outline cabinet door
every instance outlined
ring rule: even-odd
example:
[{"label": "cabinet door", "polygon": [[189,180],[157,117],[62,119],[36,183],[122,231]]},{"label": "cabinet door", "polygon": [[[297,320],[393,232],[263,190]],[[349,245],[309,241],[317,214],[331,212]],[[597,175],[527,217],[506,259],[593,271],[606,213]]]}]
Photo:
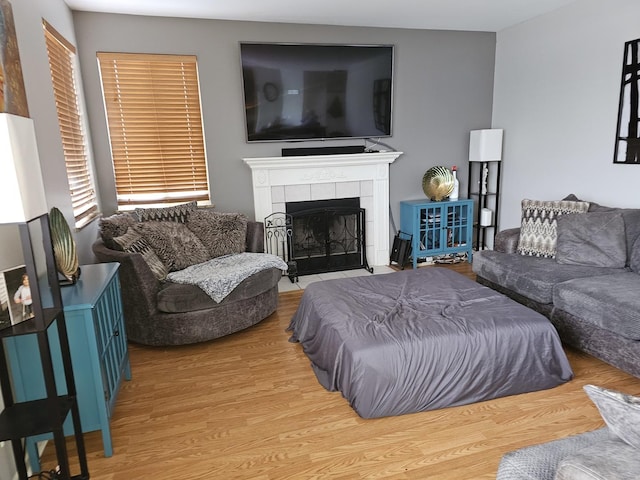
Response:
[{"label": "cabinet door", "polygon": [[469,202],[452,202],[444,206],[446,222],[445,229],[446,231],[445,240],[447,248],[455,248],[468,244],[469,230]]},{"label": "cabinet door", "polygon": [[419,210],[419,227],[420,251],[425,252],[429,252],[438,251],[442,249],[444,245],[443,240],[443,226],[446,225],[446,219],[443,215],[443,208],[439,205],[424,205]]},{"label": "cabinet door", "polygon": [[106,288],[93,309],[93,318],[96,332],[97,352],[102,376],[105,401],[108,407],[110,418],[114,406],[116,394],[123,375],[127,377],[128,359],[126,340],[126,335],[124,329],[122,304],[120,298],[119,278],[115,276]]}]

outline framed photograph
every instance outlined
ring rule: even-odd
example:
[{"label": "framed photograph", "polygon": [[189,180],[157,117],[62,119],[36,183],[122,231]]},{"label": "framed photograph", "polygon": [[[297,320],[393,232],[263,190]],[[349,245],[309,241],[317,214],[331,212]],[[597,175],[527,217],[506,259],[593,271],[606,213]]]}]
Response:
[{"label": "framed photograph", "polygon": [[32,305],[31,292],[25,266],[21,266],[0,272],[0,329],[9,327],[28,319],[34,316]]}]

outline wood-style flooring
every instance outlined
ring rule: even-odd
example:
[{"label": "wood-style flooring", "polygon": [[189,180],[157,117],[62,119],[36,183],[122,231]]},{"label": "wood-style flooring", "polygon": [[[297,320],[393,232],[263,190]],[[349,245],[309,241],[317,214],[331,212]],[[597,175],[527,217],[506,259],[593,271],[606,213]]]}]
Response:
[{"label": "wood-style flooring", "polygon": [[[303,292],[281,293],[277,312],[250,329],[210,342],[182,347],[154,348],[130,344],[130,355],[133,379],[122,384],[112,421],[114,456],[104,458],[100,432],[85,434],[91,480],[273,479],[494,479],[501,455],[517,448],[599,428],[603,425],[600,415],[581,388],[591,383],[640,395],[640,380],[580,352],[566,350],[576,378],[554,389],[508,397],[470,405],[394,417],[366,420],[359,417],[338,392],[329,392],[319,385],[299,344],[288,342],[289,334],[285,331]],[[43,459],[45,469],[55,465],[53,443],[48,444]],[[473,276],[467,263],[450,267]]]}]

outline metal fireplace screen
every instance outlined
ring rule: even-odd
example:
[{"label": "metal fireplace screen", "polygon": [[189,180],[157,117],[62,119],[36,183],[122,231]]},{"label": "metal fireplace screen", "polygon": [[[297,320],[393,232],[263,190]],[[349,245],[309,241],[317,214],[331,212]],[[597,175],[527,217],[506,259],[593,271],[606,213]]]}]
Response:
[{"label": "metal fireplace screen", "polygon": [[[299,275],[363,268],[371,272],[366,257],[365,210],[359,207],[359,203],[354,206],[338,206],[335,200],[330,203],[316,202],[295,202],[295,204],[287,204],[288,213],[273,214],[265,219],[265,227],[267,238],[267,251],[283,257],[290,265],[289,277],[294,281],[290,268],[294,268],[296,279]],[[277,225],[281,228],[269,228]],[[307,207],[314,204],[314,208]],[[275,222],[275,218],[281,219]]]}]

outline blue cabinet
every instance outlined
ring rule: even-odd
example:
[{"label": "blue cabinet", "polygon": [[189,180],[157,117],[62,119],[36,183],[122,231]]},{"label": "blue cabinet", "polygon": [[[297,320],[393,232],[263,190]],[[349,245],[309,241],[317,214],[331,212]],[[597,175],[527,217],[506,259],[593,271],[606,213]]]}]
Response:
[{"label": "blue cabinet", "polygon": [[[61,293],[79,409],[82,432],[101,430],[105,456],[112,456],[110,420],[122,378],[130,380],[131,375],[123,313],[117,262],[82,266],[80,278],[76,284],[62,288]],[[24,401],[45,397],[45,383],[40,368],[38,343],[34,335],[25,335],[8,339],[7,349],[17,400]],[[60,395],[65,395],[64,372],[61,357],[60,343],[56,329],[49,329],[48,337],[53,359],[56,384]],[[51,438],[50,433],[27,438],[27,449],[35,471],[39,470],[37,448],[37,442]],[[72,432],[70,418],[66,418],[65,435]]]},{"label": "blue cabinet", "polygon": [[420,199],[400,202],[401,228],[402,232],[412,235],[412,253],[413,269],[417,266],[418,259],[456,253],[467,253],[468,262],[472,263],[473,200],[433,201],[426,199]]}]

